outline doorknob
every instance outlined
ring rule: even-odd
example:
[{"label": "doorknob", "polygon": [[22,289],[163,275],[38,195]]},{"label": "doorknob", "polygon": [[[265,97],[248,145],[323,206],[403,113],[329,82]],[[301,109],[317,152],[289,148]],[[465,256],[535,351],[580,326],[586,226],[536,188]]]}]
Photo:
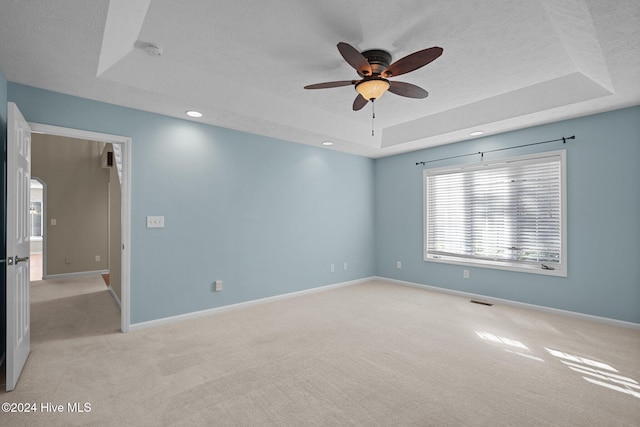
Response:
[{"label": "doorknob", "polygon": [[27,261],[29,259],[28,255],[27,257],[20,257],[16,256],[15,259],[15,264],[17,264],[21,262]]}]

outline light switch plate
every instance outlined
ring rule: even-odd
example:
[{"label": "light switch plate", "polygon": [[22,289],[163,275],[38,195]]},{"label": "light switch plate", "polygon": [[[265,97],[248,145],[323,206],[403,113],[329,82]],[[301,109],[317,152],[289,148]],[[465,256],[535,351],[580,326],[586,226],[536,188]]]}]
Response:
[{"label": "light switch plate", "polygon": [[147,221],[147,228],[164,228],[164,216],[148,216],[146,217]]}]

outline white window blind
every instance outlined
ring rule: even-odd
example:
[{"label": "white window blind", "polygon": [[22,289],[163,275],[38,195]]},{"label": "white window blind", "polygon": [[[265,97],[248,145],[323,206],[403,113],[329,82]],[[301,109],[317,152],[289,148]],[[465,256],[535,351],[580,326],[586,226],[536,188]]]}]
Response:
[{"label": "white window blind", "polygon": [[564,168],[564,151],[493,162],[488,162],[466,167],[425,169],[425,260],[478,264],[486,266],[502,266],[511,269],[522,269],[559,275],[566,275],[566,262],[564,255]]}]

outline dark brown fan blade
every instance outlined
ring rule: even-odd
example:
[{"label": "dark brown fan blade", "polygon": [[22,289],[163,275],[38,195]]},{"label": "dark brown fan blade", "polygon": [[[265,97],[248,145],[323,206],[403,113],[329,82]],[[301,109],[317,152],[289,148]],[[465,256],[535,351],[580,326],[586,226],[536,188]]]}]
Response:
[{"label": "dark brown fan blade", "polygon": [[415,52],[398,60],[393,63],[382,72],[382,76],[386,78],[403,74],[413,71],[426,65],[438,58],[443,53],[443,49],[440,47],[433,47]]},{"label": "dark brown fan blade", "polygon": [[341,42],[337,45],[339,51],[345,60],[347,62],[357,71],[359,75],[364,76],[369,76],[372,72],[371,67],[367,59],[356,49],[352,46],[347,43]]},{"label": "dark brown fan blade", "polygon": [[416,98],[420,99],[428,97],[428,92],[422,88],[418,86],[409,83],[396,81],[391,81],[389,86],[388,91],[401,96],[412,98]]},{"label": "dark brown fan blade", "polygon": [[368,102],[363,96],[359,94],[354,101],[353,106],[353,110],[356,111],[357,111],[363,108]]},{"label": "dark brown fan blade", "polygon": [[350,80],[346,81],[337,81],[321,83],[309,85],[305,86],[304,89],[321,89],[338,87],[351,85],[354,84],[354,81]]}]

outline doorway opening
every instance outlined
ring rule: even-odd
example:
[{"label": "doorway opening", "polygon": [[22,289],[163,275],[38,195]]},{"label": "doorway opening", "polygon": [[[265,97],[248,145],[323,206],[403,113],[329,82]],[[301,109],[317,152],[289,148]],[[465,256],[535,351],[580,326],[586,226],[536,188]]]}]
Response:
[{"label": "doorway opening", "polygon": [[46,216],[44,211],[46,204],[46,184],[36,177],[32,177],[30,183],[30,204],[29,208],[30,224],[30,281],[38,281],[42,280],[44,273],[44,250],[43,252],[45,235],[44,219]]},{"label": "doorway opening", "polygon": [[[104,156],[104,162],[109,162],[108,166],[113,168],[118,183],[116,192],[109,190],[109,197],[113,197],[114,203],[109,202],[109,207],[116,206],[107,212],[109,228],[113,221],[117,226],[114,244],[110,246],[108,251],[110,262],[108,278],[113,282],[118,282],[118,288],[109,286],[109,290],[121,311],[121,332],[128,332],[130,321],[130,307],[129,303],[130,287],[130,213],[131,139],[126,137],[35,123],[29,123],[32,134],[40,134],[51,136],[77,139],[100,143],[104,149],[104,153],[112,153]],[[42,242],[47,245],[47,228],[52,224],[60,225],[55,218],[48,218],[46,192],[46,184],[41,181],[43,194],[40,217],[42,226]],[[44,262],[42,269],[44,279],[56,271],[47,271],[47,249],[43,245],[42,250]],[[30,213],[33,212],[32,219],[38,219],[38,201],[30,201]],[[96,255],[92,261],[98,262],[105,260]],[[74,276],[74,273],[60,275],[60,277]],[[38,251],[37,237],[33,250]],[[112,275],[112,266],[117,267],[113,270],[117,276]]]}]

